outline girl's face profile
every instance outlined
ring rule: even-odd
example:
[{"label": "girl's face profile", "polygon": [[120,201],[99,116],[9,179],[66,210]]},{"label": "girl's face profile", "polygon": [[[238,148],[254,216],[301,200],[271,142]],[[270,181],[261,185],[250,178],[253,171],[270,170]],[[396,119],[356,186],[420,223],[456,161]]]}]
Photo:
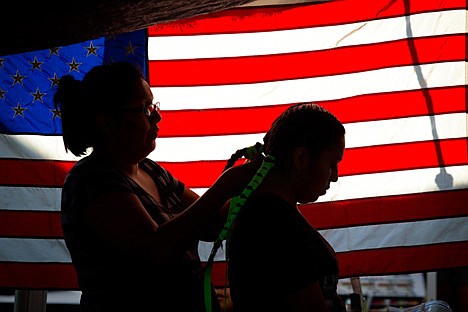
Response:
[{"label": "girl's face profile", "polygon": [[304,170],[300,176],[300,187],[297,195],[299,203],[315,202],[320,196],[324,195],[329,188],[331,183],[338,181],[338,165],[343,157],[345,146],[345,139],[343,135],[340,141],[329,148],[324,149],[315,157],[310,159],[310,165]]}]

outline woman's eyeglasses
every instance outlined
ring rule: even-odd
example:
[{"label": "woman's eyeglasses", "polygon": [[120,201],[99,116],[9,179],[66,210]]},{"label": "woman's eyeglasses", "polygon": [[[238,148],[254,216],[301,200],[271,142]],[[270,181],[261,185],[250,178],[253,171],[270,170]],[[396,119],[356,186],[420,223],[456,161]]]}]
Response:
[{"label": "woman's eyeglasses", "polygon": [[145,105],[143,108],[137,107],[139,108],[129,108],[123,109],[120,111],[129,112],[133,112],[142,113],[147,117],[151,117],[155,111],[158,112],[160,111],[160,102],[155,102],[157,103],[153,103]]}]

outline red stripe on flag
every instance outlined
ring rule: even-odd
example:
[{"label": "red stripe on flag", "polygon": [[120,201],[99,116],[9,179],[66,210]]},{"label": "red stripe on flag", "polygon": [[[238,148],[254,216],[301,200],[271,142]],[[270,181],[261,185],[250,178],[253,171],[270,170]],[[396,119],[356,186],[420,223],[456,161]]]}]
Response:
[{"label": "red stripe on flag", "polygon": [[[317,102],[332,112],[344,123],[378,120],[406,117],[422,116],[428,114],[432,115],[467,111],[466,102],[466,89],[464,85],[455,87],[408,91],[377,94],[364,95],[338,100]],[[200,110],[162,111],[163,118],[160,124],[159,137],[174,137],[242,134],[253,133],[263,133],[267,131],[276,117],[292,104],[244,108],[231,108]],[[428,98],[432,102],[428,106]]]},{"label": "red stripe on flag", "polygon": [[16,263],[0,262],[0,288],[28,289],[30,290],[46,288],[50,290],[55,289],[62,289],[77,290],[78,286],[76,272],[71,264],[49,263]]},{"label": "red stripe on flag", "polygon": [[[400,247],[384,249],[364,250],[337,254],[339,264],[340,278],[344,278],[354,276],[361,276],[382,275],[382,271],[389,275],[394,274],[411,273],[437,270],[442,269],[466,266],[466,260],[468,257],[468,241],[463,242],[407,247]],[[213,285],[218,286],[229,285],[225,283],[226,269],[226,262],[214,262],[212,270],[212,277]],[[255,281],[255,276],[253,276],[251,281],[260,282],[262,281]]]},{"label": "red stripe on flag", "polygon": [[148,28],[149,36],[193,35],[223,33],[255,32],[303,28],[314,26],[321,26],[345,23],[349,23],[366,20],[400,16],[433,11],[466,8],[466,0],[441,1],[437,0],[419,1],[412,1],[407,9],[404,1],[383,0],[375,1],[360,0],[358,1],[334,1],[303,5],[289,6],[280,6],[234,9],[210,14],[208,18],[201,16],[163,24],[158,24]]},{"label": "red stripe on flag", "polygon": [[466,105],[467,91],[466,86],[450,87],[386,93],[361,95],[345,99],[330,101],[317,102],[335,114],[341,122],[345,123],[380,120],[428,115],[434,115],[461,112],[467,112],[468,108]]},{"label": "red stripe on flag", "polygon": [[357,251],[337,254],[341,277],[372,275],[381,275],[383,271],[386,274],[431,271],[448,268],[466,266],[466,259],[468,259],[468,241],[460,242],[420,246],[402,247],[383,249]]},{"label": "red stripe on flag", "polygon": [[[187,60],[165,60],[149,62],[149,77],[150,85],[157,87],[244,84],[316,77],[343,74],[392,67],[448,61],[465,60],[465,52],[462,48],[466,39],[464,34],[456,35],[422,38],[347,47],[307,52],[257,56]],[[412,49],[418,51],[416,55],[412,53]],[[375,55],[381,55],[377,59]],[[444,49],[440,49],[442,45]]]},{"label": "red stripe on flag", "polygon": [[[352,149],[345,151],[345,156],[339,166],[339,172],[340,176],[369,173],[426,168],[437,167],[441,165],[440,161],[437,157],[436,144],[438,144],[443,156],[445,166],[468,164],[466,154],[460,153],[460,147],[466,150],[467,142],[465,138],[460,139],[444,140],[436,142],[421,142],[369,147]],[[210,186],[221,173],[226,163],[225,161],[198,161],[196,162],[173,163],[165,162],[160,162],[161,165],[168,170],[176,177],[191,187],[201,188]],[[428,153],[427,157],[422,160],[417,157],[421,151]],[[415,151],[416,155],[407,155],[408,151]]]},{"label": "red stripe on flag", "polygon": [[22,237],[37,238],[41,237],[58,238],[64,237],[61,226],[60,212],[28,211],[12,211],[0,210],[0,237]]},{"label": "red stripe on flag", "polygon": [[339,165],[339,176],[374,173],[437,167],[461,165],[468,164],[467,154],[459,151],[468,150],[468,142],[465,137],[456,139],[438,140],[421,142],[384,145],[346,149],[345,154],[342,161]]},{"label": "red stripe on flag", "polygon": [[423,220],[462,216],[468,215],[468,211],[466,207],[466,201],[468,197],[468,189],[448,191],[424,193],[393,196],[349,200],[307,204],[298,206],[302,214],[308,221],[313,226],[318,230],[354,226]]},{"label": "red stripe on flag", "polygon": [[[308,222],[318,230],[354,226],[415,221],[464,216],[468,215],[466,208],[466,198],[468,198],[468,189],[414,194],[362,199],[329,202],[300,205],[299,209]],[[0,237],[21,237],[54,238],[62,237],[62,232],[59,212],[51,212],[39,211],[35,212],[21,211],[0,211]]]},{"label": "red stripe on flag", "polygon": [[[339,175],[343,176],[425,168],[462,165],[468,164],[467,155],[459,151],[468,150],[466,138],[444,140],[384,145],[369,147],[346,149],[344,158],[339,167]],[[8,160],[0,159],[0,170],[5,170],[9,173],[0,177],[0,185],[14,185],[50,187],[61,187],[67,173],[73,162],[53,161]],[[157,162],[190,188],[205,188],[211,186],[223,171],[227,160],[219,160],[215,161]],[[421,158],[422,153],[426,156]]]},{"label": "red stripe on flag", "polygon": [[0,159],[0,172],[3,172],[0,176],[0,185],[14,185],[50,187],[62,187],[66,175],[75,162],[71,161],[36,160],[20,159]]}]

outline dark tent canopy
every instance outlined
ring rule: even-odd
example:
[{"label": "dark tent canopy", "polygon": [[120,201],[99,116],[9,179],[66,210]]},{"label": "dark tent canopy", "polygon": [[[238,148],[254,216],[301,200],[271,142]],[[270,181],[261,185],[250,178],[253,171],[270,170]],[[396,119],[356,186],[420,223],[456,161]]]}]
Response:
[{"label": "dark tent canopy", "polygon": [[0,55],[13,54],[67,45],[97,38],[103,36],[124,33],[142,29],[151,25],[223,10],[251,2],[253,0],[200,0],[194,1],[172,0],[83,0],[65,1],[61,0],[43,1],[17,1],[8,2],[8,10],[4,3],[1,22],[0,38]]}]

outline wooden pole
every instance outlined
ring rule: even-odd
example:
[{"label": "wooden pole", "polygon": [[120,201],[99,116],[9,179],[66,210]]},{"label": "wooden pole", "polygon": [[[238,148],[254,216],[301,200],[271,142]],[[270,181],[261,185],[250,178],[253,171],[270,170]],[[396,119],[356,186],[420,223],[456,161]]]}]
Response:
[{"label": "wooden pole", "polygon": [[14,312],[46,312],[47,295],[47,291],[39,290],[15,290]]},{"label": "wooden pole", "polygon": [[435,272],[427,272],[426,275],[426,301],[438,300],[437,299],[437,273]]}]

